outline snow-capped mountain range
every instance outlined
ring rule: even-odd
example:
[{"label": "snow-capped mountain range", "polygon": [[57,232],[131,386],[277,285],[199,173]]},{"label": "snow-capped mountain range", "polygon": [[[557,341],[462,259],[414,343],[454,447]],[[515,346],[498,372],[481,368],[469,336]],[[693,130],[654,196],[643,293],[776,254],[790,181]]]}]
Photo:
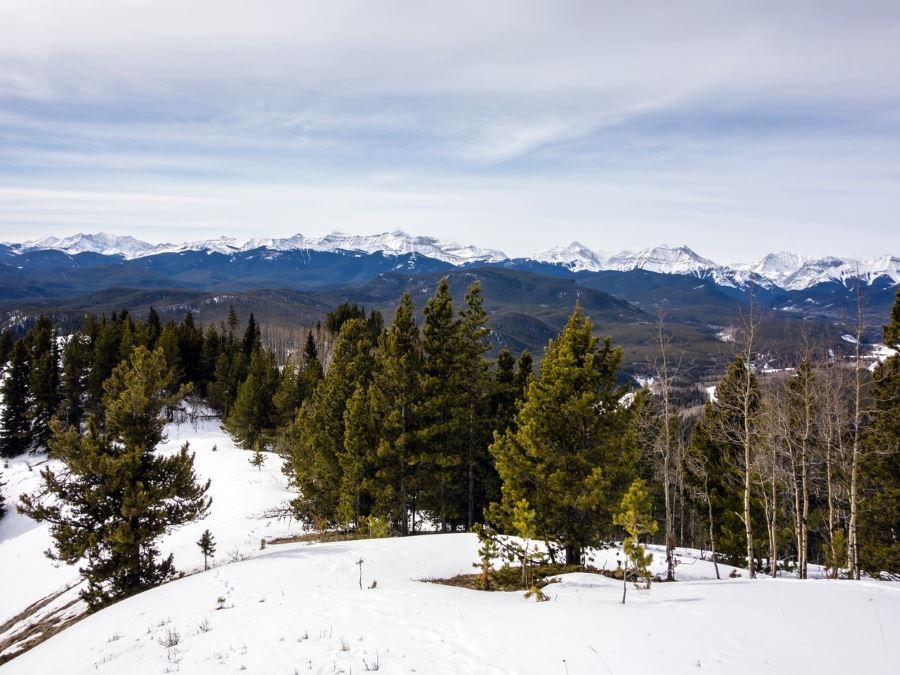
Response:
[{"label": "snow-capped mountain range", "polygon": [[[851,279],[859,278],[871,284],[878,278],[887,278],[891,284],[900,284],[900,258],[888,255],[869,260],[829,257],[815,259],[789,252],[772,253],[752,263],[722,265],[701,256],[688,247],[662,245],[637,251],[624,251],[610,255],[595,251],[577,241],[565,246],[555,247],[526,259],[561,266],[573,272],[620,271],[643,270],[665,274],[691,275],[710,280],[721,286],[740,287],[750,282],[766,287],[776,286],[788,290],[802,290],[820,283],[835,281],[844,284]],[[257,238],[244,241],[228,237],[174,244],[151,244],[129,236],[81,233],[65,238],[49,237],[23,243],[6,244],[12,252],[25,253],[41,250],[58,250],[72,255],[87,252],[132,259],[165,253],[201,251],[231,254],[261,249],[273,251],[343,251],[390,255],[416,254],[458,266],[479,263],[498,263],[511,260],[504,252],[423,236],[411,236],[400,230],[368,236],[334,232],[321,237],[309,237],[299,234],[285,238]]]}]

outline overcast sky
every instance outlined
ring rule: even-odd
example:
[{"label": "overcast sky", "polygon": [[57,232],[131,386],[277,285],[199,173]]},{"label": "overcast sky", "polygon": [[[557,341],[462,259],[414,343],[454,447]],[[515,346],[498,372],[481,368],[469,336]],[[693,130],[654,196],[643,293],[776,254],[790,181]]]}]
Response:
[{"label": "overcast sky", "polygon": [[583,2],[479,1],[119,0],[1,0],[0,5],[0,240],[20,240],[85,231],[129,234],[153,242],[232,236],[320,235],[334,229],[363,234],[399,229],[527,254],[576,240],[602,252],[681,242],[720,262],[748,260],[773,250],[870,257],[900,253],[900,2],[859,0]]}]

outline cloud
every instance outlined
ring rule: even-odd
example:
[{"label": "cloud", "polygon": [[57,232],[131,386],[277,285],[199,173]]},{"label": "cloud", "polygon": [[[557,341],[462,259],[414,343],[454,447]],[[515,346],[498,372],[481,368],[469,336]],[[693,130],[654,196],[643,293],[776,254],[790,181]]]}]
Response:
[{"label": "cloud", "polygon": [[900,246],[884,224],[897,221],[898,142],[900,122],[900,7],[894,2],[663,2],[544,1],[370,2],[118,0],[5,0],[0,6],[0,180],[9,191],[0,206],[0,225],[6,233],[27,227],[121,227],[271,229],[273,234],[309,227],[371,230],[399,227],[440,235],[469,228],[475,242],[524,253],[577,238],[600,248],[624,226],[631,240],[607,248],[638,246],[637,236],[677,239],[725,253],[736,244],[718,232],[731,224],[782,237],[788,227],[841,247],[841,228],[865,226],[883,238],[869,247]]}]

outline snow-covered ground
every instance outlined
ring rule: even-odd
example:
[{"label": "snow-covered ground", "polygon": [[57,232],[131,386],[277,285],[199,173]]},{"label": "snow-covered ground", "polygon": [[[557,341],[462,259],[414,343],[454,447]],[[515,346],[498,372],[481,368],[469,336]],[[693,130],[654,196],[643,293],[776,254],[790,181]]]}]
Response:
[{"label": "snow-covered ground", "polygon": [[[900,657],[900,586],[889,582],[726,578],[732,568],[720,566],[724,579],[716,581],[711,563],[682,550],[677,583],[656,583],[648,594],[629,589],[627,605],[621,605],[622,583],[593,574],[570,574],[544,589],[551,601],[537,604],[518,593],[487,593],[429,583],[421,580],[472,572],[479,544],[473,535],[460,534],[331,543],[270,545],[261,552],[258,541],[301,528],[257,515],[290,497],[274,457],[258,473],[213,423],[195,429],[185,426],[170,432],[169,449],[190,438],[200,474],[212,478],[213,510],[209,518],[168,537],[163,548],[175,552],[178,568],[188,570],[203,564],[194,541],[207,526],[218,540],[217,566],[120,602],[89,617],[1,667],[2,675],[54,672],[79,673],[360,673],[375,669],[387,673],[557,673],[561,675],[659,672],[896,673]],[[74,577],[72,569],[56,570],[38,555],[49,543],[43,526],[27,527],[17,515],[1,529],[3,615],[12,614],[5,595],[17,585],[31,588],[30,595],[15,590],[27,602]],[[596,552],[595,565],[615,568],[616,550]],[[5,564],[18,550],[31,561],[8,574]],[[228,563],[230,547],[252,557]],[[658,553],[655,567],[661,571],[663,556]]]},{"label": "snow-covered ground", "polygon": [[[216,553],[211,565],[222,564],[229,560],[249,556],[260,549],[260,541],[301,532],[299,524],[265,517],[266,512],[283,505],[290,496],[279,457],[271,455],[259,471],[248,463],[250,453],[236,447],[217,420],[205,420],[195,424],[189,422],[167,425],[167,441],[159,447],[162,453],[175,452],[188,440],[194,453],[197,475],[203,480],[211,479],[209,494],[213,499],[210,513],[204,520],[189,524],[173,532],[161,541],[161,551],[166,555],[173,553],[176,569],[189,573],[203,568],[203,559],[196,543],[204,529],[210,529],[216,541]],[[32,603],[79,583],[77,568],[50,560],[43,554],[51,545],[48,526],[31,520],[16,511],[15,504],[20,494],[33,491],[40,485],[40,472],[47,464],[46,455],[28,455],[9,460],[7,468],[1,468],[8,510],[6,515],[0,522],[0,627]],[[79,589],[75,586],[55,600],[39,616],[76,598]],[[19,624],[0,632],[0,643],[19,628]],[[79,601],[67,613],[71,615],[81,612],[82,606]]]}]

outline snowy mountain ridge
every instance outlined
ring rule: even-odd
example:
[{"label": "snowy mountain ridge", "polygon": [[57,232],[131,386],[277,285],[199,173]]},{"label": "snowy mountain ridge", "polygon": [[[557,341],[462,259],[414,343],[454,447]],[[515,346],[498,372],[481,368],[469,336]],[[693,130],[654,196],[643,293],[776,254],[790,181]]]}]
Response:
[{"label": "snowy mountain ridge", "polygon": [[[718,285],[738,288],[750,283],[765,287],[777,286],[786,290],[802,290],[821,283],[836,282],[846,285],[849,280],[859,278],[869,284],[886,277],[892,285],[900,284],[900,258],[888,254],[868,260],[839,257],[812,258],[787,251],[771,253],[753,262],[722,265],[702,256],[687,246],[660,245],[636,251],[622,251],[611,255],[594,250],[577,241],[565,246],[558,246],[532,256],[529,260],[561,266],[573,272],[621,271],[644,270],[662,274],[689,275],[711,280]],[[129,236],[79,233],[65,238],[49,237],[21,243],[6,244],[12,252],[25,253],[42,250],[58,250],[72,255],[87,252],[120,257],[129,260],[164,253],[181,253],[191,251],[217,252],[228,255],[260,249],[279,252],[298,251],[381,253],[388,256],[416,254],[457,266],[469,264],[502,262],[511,259],[502,251],[473,246],[427,236],[413,236],[399,230],[371,235],[354,235],[336,231],[320,237],[307,237],[299,233],[285,238],[252,238],[247,240],[225,237],[174,244],[151,244]]]},{"label": "snowy mountain ridge", "polygon": [[418,254],[457,265],[474,262],[498,262],[508,258],[503,252],[424,236],[412,236],[400,230],[368,236],[352,235],[341,232],[333,232],[321,237],[306,237],[299,233],[287,238],[252,238],[244,241],[231,237],[225,237],[174,244],[152,244],[127,236],[110,235],[105,233],[91,234],[80,233],[66,238],[48,237],[19,244],[7,244],[12,249],[23,253],[40,250],[57,250],[72,254],[90,252],[106,255],[120,255],[128,260],[163,253],[202,251],[230,254],[263,248],[275,251],[305,250],[330,252],[337,251],[357,251],[370,254],[380,252],[387,255]]}]

